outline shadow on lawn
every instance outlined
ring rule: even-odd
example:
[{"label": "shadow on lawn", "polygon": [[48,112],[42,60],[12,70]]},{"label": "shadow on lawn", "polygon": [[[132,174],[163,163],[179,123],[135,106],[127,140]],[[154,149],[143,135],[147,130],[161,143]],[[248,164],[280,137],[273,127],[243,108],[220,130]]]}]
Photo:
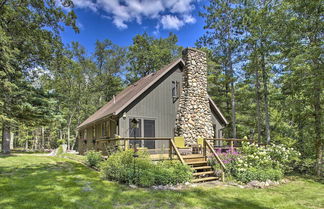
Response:
[{"label": "shadow on lawn", "polygon": [[98,173],[78,163],[69,161],[64,162],[31,164],[20,168],[0,167],[0,171],[5,169],[6,173],[0,172],[0,208],[216,208],[247,208],[251,209],[256,208],[266,208],[254,202],[236,198],[228,199],[224,199],[220,189],[209,191],[197,188],[196,189],[179,191],[158,191],[147,189],[132,189],[125,186],[110,182],[100,179]]},{"label": "shadow on lawn", "polygon": [[5,158],[12,157],[16,157],[16,155],[10,154],[6,154],[0,153],[0,159]]}]

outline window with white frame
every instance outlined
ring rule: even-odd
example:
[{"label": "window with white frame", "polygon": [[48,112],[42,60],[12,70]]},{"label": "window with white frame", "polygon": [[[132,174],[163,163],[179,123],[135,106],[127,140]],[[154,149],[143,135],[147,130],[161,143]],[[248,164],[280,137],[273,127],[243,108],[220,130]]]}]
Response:
[{"label": "window with white frame", "polygon": [[175,101],[179,98],[180,94],[180,82],[176,81],[172,81],[172,95],[173,101]]}]

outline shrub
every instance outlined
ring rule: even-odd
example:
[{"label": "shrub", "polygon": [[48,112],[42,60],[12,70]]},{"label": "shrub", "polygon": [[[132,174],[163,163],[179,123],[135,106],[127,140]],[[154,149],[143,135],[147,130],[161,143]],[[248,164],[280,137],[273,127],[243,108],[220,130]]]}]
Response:
[{"label": "shrub", "polygon": [[86,164],[91,167],[98,167],[100,162],[102,161],[102,156],[101,152],[97,152],[93,150],[91,150],[86,153]]},{"label": "shrub", "polygon": [[111,155],[106,161],[101,164],[101,171],[105,179],[114,180],[122,183],[131,184],[136,184],[140,186],[147,187],[155,185],[161,185],[182,183],[190,180],[192,176],[192,173],[189,167],[180,163],[176,161],[167,161],[159,162],[155,164],[149,158],[147,153],[142,151],[138,151],[138,158],[133,158],[134,150],[128,150],[126,151],[118,152]]},{"label": "shrub", "polygon": [[273,166],[277,166],[280,168],[286,173],[293,171],[294,167],[298,164],[300,153],[292,148],[289,148],[283,145],[272,145],[268,147],[265,150],[270,157],[272,161],[275,165]]},{"label": "shrub", "polygon": [[58,145],[61,145],[66,143],[66,140],[64,139],[58,139],[57,142]]},{"label": "shrub", "polygon": [[63,147],[64,146],[60,145],[57,150],[56,155],[62,155],[63,153]]},{"label": "shrub", "polygon": [[169,161],[163,161],[159,162],[156,166],[155,173],[156,180],[155,184],[158,185],[175,184],[187,182],[191,182],[190,181],[192,177],[192,172],[189,166],[181,164],[181,162],[177,161],[173,161],[167,160]]},{"label": "shrub", "polygon": [[240,155],[233,160],[227,165],[228,169],[233,176],[238,180],[245,183],[254,180],[262,181],[271,180],[279,180],[283,175],[285,173],[291,172],[297,164],[299,159],[300,153],[296,151],[292,148],[288,148],[283,145],[271,145],[267,147],[260,147],[255,144],[242,143],[242,147],[240,150],[241,155]]},{"label": "shrub", "polygon": [[[226,151],[228,152],[223,153],[219,150],[216,150],[217,154],[224,164],[226,168],[226,173],[228,178],[230,176],[232,172],[235,167],[233,167],[235,163],[240,156],[240,153],[235,149],[234,148],[234,152]],[[213,166],[213,168],[216,172],[214,173],[218,176],[221,176],[222,174],[222,167],[214,157],[210,158],[209,159],[209,165]]]},{"label": "shrub", "polygon": [[315,173],[314,172],[315,168],[314,170],[316,164],[316,160],[315,159],[308,158],[300,160],[295,168],[295,172],[296,171],[302,174],[307,174],[311,175]]},{"label": "shrub", "polygon": [[243,143],[241,148],[242,156],[238,161],[238,167],[241,163],[245,167],[269,168],[279,169],[286,173],[291,172],[297,164],[299,160],[300,153],[293,149],[294,148],[289,148],[283,145],[270,145],[266,148],[262,147],[258,147],[257,145],[253,144]]},{"label": "shrub", "polygon": [[243,183],[247,183],[251,181],[256,180],[261,181],[272,180],[276,181],[281,179],[283,176],[282,170],[270,168],[266,169],[260,169],[252,167],[250,168],[249,168],[242,170],[239,171],[234,175],[237,180],[243,182]]}]

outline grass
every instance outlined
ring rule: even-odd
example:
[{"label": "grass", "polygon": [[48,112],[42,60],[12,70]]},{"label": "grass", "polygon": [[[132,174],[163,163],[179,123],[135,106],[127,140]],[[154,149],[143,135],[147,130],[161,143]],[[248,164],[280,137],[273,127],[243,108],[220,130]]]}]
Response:
[{"label": "grass", "polygon": [[222,186],[211,188],[204,188],[200,187],[179,191],[159,191],[147,189],[132,189],[126,186],[107,181],[101,179],[99,173],[77,162],[70,159],[44,156],[35,156],[27,155],[0,156],[0,208],[17,208],[21,209],[26,208],[140,208],[224,208],[228,209],[235,208],[245,209],[262,208],[266,209],[275,208],[285,208],[289,209],[308,208],[324,208],[324,184],[311,179],[296,177],[294,180],[287,184],[265,189],[242,189],[230,186],[226,187]]}]

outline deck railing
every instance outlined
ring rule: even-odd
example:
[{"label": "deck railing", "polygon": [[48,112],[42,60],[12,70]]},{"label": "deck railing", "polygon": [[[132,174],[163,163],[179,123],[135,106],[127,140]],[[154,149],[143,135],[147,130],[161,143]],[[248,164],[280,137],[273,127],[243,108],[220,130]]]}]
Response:
[{"label": "deck railing", "polygon": [[235,150],[235,148],[238,148],[242,146],[242,142],[246,142],[253,143],[256,141],[248,139],[243,139],[225,138],[207,138],[204,140],[213,141],[214,149],[219,149],[222,151],[228,151],[231,153],[233,153]]},{"label": "deck railing", "polygon": [[[99,139],[95,141],[98,143],[103,143],[103,146],[107,147],[106,148],[106,153],[103,154],[109,155],[108,147],[112,148],[113,146],[114,148],[112,152],[113,152],[117,150],[126,150],[134,147],[135,144],[137,150],[145,150],[149,153],[151,158],[155,160],[174,159],[175,155],[181,162],[181,163],[185,163],[181,155],[172,138],[156,137],[157,138],[145,137],[124,137],[122,138],[111,138]],[[149,148],[140,146],[139,144],[145,143],[145,141],[149,141],[160,142],[160,146],[158,148],[150,149]]]},{"label": "deck railing", "polygon": [[[146,149],[151,154],[159,155],[163,155],[163,159],[167,158],[172,159],[173,155],[177,155],[179,159],[179,152],[175,145],[174,140],[172,144],[172,138],[162,137],[124,137],[120,138],[103,138],[95,140],[97,144],[102,142],[106,148],[114,146],[122,150],[126,150],[130,148],[133,148],[134,144],[140,142],[140,144],[146,141],[154,141],[156,142],[161,141],[165,142],[158,148],[152,149]],[[242,146],[242,142],[247,142],[254,143],[254,140],[244,139],[222,138],[205,138],[204,141],[208,141],[213,142],[212,145],[209,143],[213,148],[214,151],[219,150],[222,152],[227,152],[234,153],[235,149]],[[145,147],[137,146],[140,149],[145,149]]]},{"label": "deck railing", "polygon": [[207,159],[207,148],[208,148],[212,155],[220,165],[221,167],[221,168],[222,173],[221,178],[223,182],[225,178],[225,174],[226,168],[223,162],[215,151],[215,150],[212,146],[208,141],[207,139],[204,139],[203,144],[203,154]]}]

